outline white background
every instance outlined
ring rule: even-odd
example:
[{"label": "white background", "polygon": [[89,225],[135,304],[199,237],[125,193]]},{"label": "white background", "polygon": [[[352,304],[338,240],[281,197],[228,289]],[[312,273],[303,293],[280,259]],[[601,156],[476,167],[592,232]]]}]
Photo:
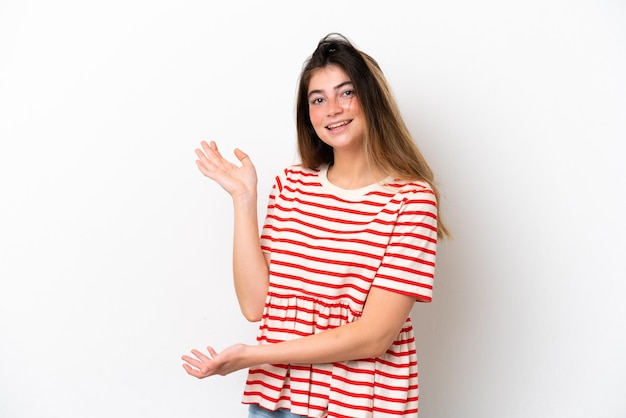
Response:
[{"label": "white background", "polygon": [[257,325],[246,323],[238,311],[230,279],[231,205],[226,194],[197,171],[193,150],[202,139],[215,139],[229,157],[236,146],[248,152],[258,168],[261,210],[274,175],[296,159],[294,103],[297,78],[304,61],[327,32],[340,31],[378,60],[392,85],[410,129],[437,174],[444,217],[456,238],[440,245],[434,302],[413,309],[420,362],[420,418],[626,417],[626,267],[626,171],[624,167],[626,132],[626,5],[620,1],[577,0],[389,2],[371,1],[262,2],[154,1],[0,1],[0,418],[148,417],[244,417],[246,409],[239,404],[246,372],[198,381],[184,374],[179,356],[212,343],[218,350],[236,342],[254,343]]}]

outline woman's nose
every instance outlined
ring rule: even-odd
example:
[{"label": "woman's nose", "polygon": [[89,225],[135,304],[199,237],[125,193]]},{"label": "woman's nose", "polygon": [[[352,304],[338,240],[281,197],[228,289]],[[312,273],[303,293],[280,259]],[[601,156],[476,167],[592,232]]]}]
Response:
[{"label": "woman's nose", "polygon": [[335,115],[342,112],[343,108],[339,99],[335,98],[330,98],[328,101],[328,114],[331,115]]}]

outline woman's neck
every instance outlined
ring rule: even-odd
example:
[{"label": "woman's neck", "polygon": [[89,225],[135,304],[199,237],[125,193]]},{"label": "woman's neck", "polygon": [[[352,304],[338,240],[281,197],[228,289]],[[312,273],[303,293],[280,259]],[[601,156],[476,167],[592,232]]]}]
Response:
[{"label": "woman's neck", "polygon": [[387,174],[362,158],[345,158],[335,155],[334,163],[328,168],[327,177],[328,181],[334,185],[343,189],[358,189],[380,181],[387,177]]}]

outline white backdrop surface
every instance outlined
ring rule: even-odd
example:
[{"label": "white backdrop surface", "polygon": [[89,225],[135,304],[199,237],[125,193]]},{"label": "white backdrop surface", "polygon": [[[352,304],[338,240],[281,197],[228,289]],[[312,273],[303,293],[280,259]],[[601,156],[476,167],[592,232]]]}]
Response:
[{"label": "white backdrop surface", "polygon": [[62,0],[56,2],[1,0],[0,5],[0,418],[149,417],[245,417],[245,408],[239,404],[245,372],[198,381],[184,374],[179,357],[190,349],[211,344],[220,349],[236,342],[254,343],[257,327],[240,316],[230,280],[231,206],[225,193],[197,172],[193,150],[202,139],[215,139],[228,156],[236,146],[247,151],[258,167],[261,217],[273,175],[296,160],[294,104],[296,81],[303,62],[326,33],[340,31],[377,59],[391,82],[411,131],[439,177],[445,219],[456,237],[440,245],[434,302],[413,309],[420,362],[420,418],[626,417],[626,303],[626,245],[626,151],[626,5],[621,1],[551,0],[516,2],[451,0],[395,4],[370,1],[266,2],[138,1],[85,2]]}]

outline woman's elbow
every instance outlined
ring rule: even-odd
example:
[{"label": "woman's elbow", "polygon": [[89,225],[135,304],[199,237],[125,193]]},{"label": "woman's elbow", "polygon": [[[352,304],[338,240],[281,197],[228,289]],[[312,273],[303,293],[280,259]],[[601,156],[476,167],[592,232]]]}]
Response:
[{"label": "woman's elbow", "polygon": [[384,356],[387,352],[393,341],[387,342],[387,340],[374,341],[371,347],[372,351],[372,355],[371,357],[375,358],[379,358]]},{"label": "woman's elbow", "polygon": [[245,319],[250,322],[259,322],[262,318],[262,310],[260,311],[257,309],[244,309],[242,306],[241,311]]},{"label": "woman's elbow", "polygon": [[384,356],[396,340],[399,334],[395,332],[384,331],[386,332],[374,333],[369,334],[369,341],[366,342],[370,356],[368,357],[376,358]]}]

